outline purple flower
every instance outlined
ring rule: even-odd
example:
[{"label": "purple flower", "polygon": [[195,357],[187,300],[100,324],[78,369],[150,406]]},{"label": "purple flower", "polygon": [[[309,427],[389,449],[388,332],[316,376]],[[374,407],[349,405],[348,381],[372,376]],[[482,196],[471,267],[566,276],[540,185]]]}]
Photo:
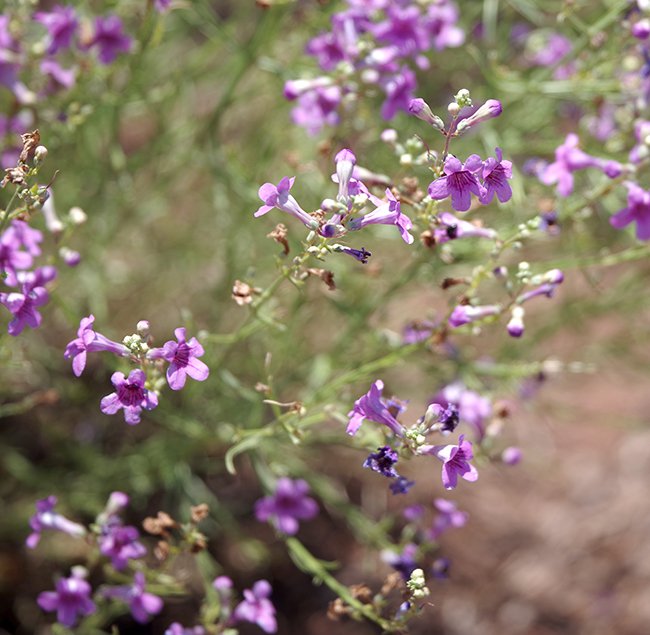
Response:
[{"label": "purple flower", "polygon": [[409,104],[413,98],[413,92],[417,86],[415,74],[411,70],[406,67],[402,67],[399,72],[393,75],[389,80],[385,82],[383,87],[386,94],[386,98],[381,108],[381,115],[383,119],[388,120],[392,119],[399,109],[408,112]]},{"label": "purple flower", "polygon": [[621,229],[634,222],[636,223],[636,236],[638,240],[650,240],[650,191],[644,190],[635,183],[631,182],[625,182],[628,192],[627,206],[619,211],[610,218],[610,224],[617,229]]},{"label": "purple flower", "polygon": [[383,550],[381,556],[383,561],[390,565],[402,575],[405,580],[409,579],[412,572],[419,566],[416,559],[418,552],[418,548],[416,544],[412,543],[407,543],[399,554],[390,550]]},{"label": "purple flower", "polygon": [[564,275],[562,271],[558,269],[554,269],[546,272],[541,276],[541,280],[542,284],[536,288],[529,291],[521,295],[517,299],[518,304],[522,304],[535,297],[544,295],[551,299],[556,289],[564,280]]},{"label": "purple flower", "polygon": [[[542,47],[539,48],[531,58],[533,64],[546,67],[555,65],[571,52],[573,47],[571,41],[563,35],[556,33],[551,33],[545,40]],[[535,33],[531,37],[536,38],[539,36]]]},{"label": "purple flower", "polygon": [[49,43],[46,51],[48,55],[55,55],[59,50],[69,48],[78,26],[78,21],[73,7],[56,5],[51,12],[38,12],[34,14],[34,19],[39,22],[47,29],[49,37]]},{"label": "purple flower", "polygon": [[441,131],[444,131],[445,127],[444,123],[441,118],[434,114],[428,104],[422,98],[418,98],[410,100],[408,107],[408,112],[418,118],[424,121],[435,128]]},{"label": "purple flower", "polygon": [[425,416],[425,422],[430,425],[429,430],[437,430],[443,433],[450,433],[454,431],[460,422],[459,408],[456,404],[448,402],[444,406],[438,403],[434,403],[428,406]]},{"label": "purple flower", "polygon": [[343,96],[340,86],[333,86],[318,87],[314,90],[307,91],[299,96],[297,106],[292,109],[291,118],[295,124],[306,129],[311,136],[318,134],[325,125],[333,126],[338,124],[340,118],[337,112]]},{"label": "purple flower", "polygon": [[471,204],[471,193],[478,197],[483,197],[484,189],[479,182],[476,174],[484,165],[479,155],[472,154],[463,165],[456,157],[449,155],[445,161],[444,168],[445,176],[437,179],[430,184],[428,191],[430,196],[435,200],[441,200],[451,196],[452,206],[456,211],[467,211]]},{"label": "purple flower", "polygon": [[95,612],[96,606],[90,598],[92,589],[78,570],[74,570],[70,578],[62,578],[57,581],[55,591],[40,592],[37,601],[40,607],[45,611],[57,611],[57,621],[63,625],[70,628],[74,627],[79,616],[86,616]]},{"label": "purple flower", "polygon": [[189,341],[186,341],[186,329],[181,327],[173,331],[178,342],[170,341],[166,342],[162,348],[157,348],[150,351],[147,356],[152,359],[164,359],[170,363],[166,373],[167,380],[171,389],[180,390],[185,386],[187,375],[198,381],[205,381],[209,375],[209,367],[197,358],[204,354],[204,350],[196,338],[192,337]]},{"label": "purple flower", "polygon": [[614,161],[608,161],[591,156],[579,149],[579,137],[572,133],[566,136],[565,142],[555,150],[555,161],[544,168],[539,177],[541,182],[547,185],[557,184],[557,193],[564,198],[572,194],[574,182],[573,172],[591,167],[595,167],[601,170],[610,178],[615,178],[621,174],[622,168],[620,164]]},{"label": "purple flower", "polygon": [[510,336],[517,338],[521,337],[524,333],[525,327],[523,319],[525,315],[525,310],[520,306],[514,306],[511,312],[511,318],[507,324],[506,328]]},{"label": "purple flower", "polygon": [[456,125],[456,132],[459,134],[479,124],[492,118],[498,117],[502,112],[502,104],[498,100],[490,99],[483,104],[472,114],[458,121]]},{"label": "purple flower", "polygon": [[105,597],[116,599],[120,600],[128,604],[132,615],[135,620],[140,623],[145,623],[162,610],[163,606],[163,602],[161,598],[145,591],[145,577],[143,573],[139,571],[135,573],[133,584],[129,586],[116,586],[104,588],[102,592]]},{"label": "purple flower", "polygon": [[266,183],[259,188],[258,194],[260,198],[264,203],[255,213],[254,216],[258,217],[268,213],[271,209],[277,208],[295,217],[309,228],[314,229],[318,229],[318,221],[302,209],[295,199],[289,192],[295,182],[295,177],[283,177],[276,186],[271,183]]},{"label": "purple flower", "polygon": [[492,405],[490,400],[476,392],[468,389],[460,382],[456,382],[446,386],[441,392],[433,401],[439,404],[445,409],[452,405],[458,407],[458,415],[460,422],[468,424],[474,428],[477,434],[477,438],[481,439],[484,434],[485,423],[492,413]]},{"label": "purple flower", "polygon": [[507,180],[512,178],[512,162],[503,159],[501,148],[495,148],[496,159],[491,157],[486,160],[484,164],[482,173],[485,190],[483,195],[480,199],[481,203],[486,204],[490,203],[496,193],[498,200],[502,203],[509,201],[512,196],[512,190]]},{"label": "purple flower", "polygon": [[[14,286],[18,284],[17,271],[30,268],[33,263],[33,257],[40,254],[38,243],[42,241],[42,233],[37,230],[32,230],[25,222],[14,220],[0,237],[0,272],[5,274],[5,285]],[[27,247],[27,251],[23,251],[23,247]]]},{"label": "purple flower", "polygon": [[367,264],[368,258],[372,256],[371,252],[362,247],[361,250],[354,249],[350,247],[342,245],[333,246],[335,251],[346,254],[354,258],[363,264]]},{"label": "purple flower", "polygon": [[31,549],[35,548],[40,541],[41,533],[47,529],[62,532],[75,537],[84,537],[87,533],[85,527],[68,519],[62,515],[53,510],[57,502],[57,497],[52,496],[36,501],[36,514],[32,516],[29,522],[32,532],[28,537],[26,541],[26,546]]},{"label": "purple flower", "polygon": [[119,356],[129,356],[129,349],[124,345],[113,341],[98,333],[93,330],[93,325],[95,318],[92,314],[87,317],[81,319],[77,334],[77,338],[68,343],[63,358],[68,359],[72,358],[72,363],[73,373],[78,377],[82,374],[87,362],[87,353],[94,351],[106,351],[111,352]]},{"label": "purple flower", "polygon": [[269,598],[272,590],[270,584],[265,580],[259,580],[254,584],[252,589],[248,589],[244,590],[244,600],[235,607],[233,614],[234,620],[254,623],[267,633],[275,633],[277,630],[277,624],[275,614],[275,609]]},{"label": "purple flower", "polygon": [[425,341],[432,335],[434,328],[439,325],[435,322],[428,320],[421,321],[415,321],[411,322],[404,327],[402,334],[402,340],[404,345],[414,344]]},{"label": "purple flower", "polygon": [[97,46],[99,50],[98,58],[101,63],[106,65],[112,63],[120,53],[127,53],[131,50],[132,42],[131,38],[124,33],[122,23],[119,17],[115,15],[109,15],[105,17],[97,17],[95,20],[95,33],[87,47]]},{"label": "purple flower", "polygon": [[520,448],[512,446],[504,449],[501,455],[501,459],[504,464],[511,466],[517,465],[522,459],[523,454]]},{"label": "purple flower", "polygon": [[440,225],[434,232],[434,239],[436,244],[443,244],[451,240],[473,237],[492,239],[497,238],[497,232],[490,228],[486,228],[472,222],[459,219],[449,212],[444,212],[437,217]]},{"label": "purple flower", "polygon": [[399,201],[395,198],[390,189],[386,188],[386,192],[387,202],[381,204],[371,212],[359,218],[353,219],[349,221],[348,226],[351,231],[359,230],[368,225],[375,224],[395,225],[399,230],[403,240],[408,244],[412,244],[414,239],[408,230],[412,228],[412,223],[409,217],[402,213]]},{"label": "purple flower", "polygon": [[15,61],[19,59],[18,54],[20,50],[20,46],[17,40],[13,36],[9,28],[10,19],[8,15],[0,15],[0,85],[3,85],[13,90],[17,81],[17,73],[20,68],[19,64]]},{"label": "purple flower", "polygon": [[55,92],[60,88],[68,89],[75,85],[76,77],[75,69],[63,69],[55,59],[44,59],[40,65],[40,70],[42,74],[50,79],[50,84],[45,91],[47,95]]},{"label": "purple flower", "polygon": [[411,481],[403,476],[399,476],[390,483],[389,487],[393,495],[401,494],[405,494],[415,485],[415,481]]},{"label": "purple flower", "polygon": [[462,305],[458,305],[453,311],[448,321],[449,325],[453,328],[459,327],[493,315],[498,315],[501,311],[500,305],[486,305],[480,306]]},{"label": "purple flower", "polygon": [[139,537],[139,533],[136,527],[130,526],[123,526],[119,518],[113,517],[101,527],[101,534],[98,539],[100,551],[103,555],[109,557],[112,565],[116,570],[121,571],[125,569],[128,563],[129,559],[138,559],[144,557],[147,552],[146,548],[138,541]]},{"label": "purple flower", "polygon": [[101,400],[100,408],[103,413],[109,415],[115,414],[119,409],[124,409],[125,421],[131,426],[139,423],[142,409],[151,410],[158,405],[158,399],[155,393],[145,388],[146,375],[141,369],[133,369],[127,379],[122,372],[115,372],[111,377],[111,381],[116,391],[108,395]]},{"label": "purple flower", "polygon": [[33,281],[22,284],[21,292],[4,293],[0,293],[0,303],[4,305],[14,316],[8,325],[8,331],[10,335],[15,336],[19,335],[27,325],[33,329],[38,328],[43,318],[37,309],[48,302],[49,295],[46,289],[42,286],[37,286]]},{"label": "purple flower", "polygon": [[349,421],[346,431],[348,435],[355,435],[364,420],[368,420],[385,425],[398,437],[402,437],[404,433],[404,429],[401,425],[395,418],[389,409],[389,405],[382,400],[382,393],[384,386],[383,381],[377,379],[371,386],[368,392],[355,401],[353,409],[348,413]]},{"label": "purple flower", "polygon": [[472,446],[471,442],[464,439],[464,435],[460,434],[458,442],[458,445],[446,445],[424,446],[420,450],[422,454],[430,454],[435,456],[443,462],[442,471],[442,481],[445,489],[450,490],[456,488],[458,476],[470,482],[475,482],[478,478],[478,472],[475,467],[469,464],[473,457]]},{"label": "purple flower", "polygon": [[381,474],[389,478],[395,478],[399,476],[394,467],[398,461],[398,453],[389,446],[379,447],[376,453],[371,453],[364,462],[363,467],[368,468]]},{"label": "purple flower", "polygon": [[191,627],[187,628],[183,627],[180,623],[174,621],[167,629],[164,633],[164,635],[205,635],[206,632],[204,628],[200,626]]},{"label": "purple flower", "polygon": [[465,39],[464,31],[456,25],[458,21],[459,13],[458,7],[452,2],[448,0],[441,0],[430,5],[427,11],[426,18],[427,27],[431,35],[434,48],[439,51],[445,48],[454,48],[462,45]]},{"label": "purple flower", "polygon": [[427,537],[431,540],[436,540],[446,531],[451,528],[459,528],[465,525],[469,516],[466,512],[459,511],[456,504],[454,502],[441,498],[436,498],[434,504],[439,513],[434,520],[431,528],[427,533]]},{"label": "purple flower", "polygon": [[288,535],[294,535],[298,530],[300,520],[310,520],[318,514],[318,506],[315,500],[307,496],[309,492],[309,486],[303,479],[293,480],[284,476],[278,480],[274,494],[258,500],[255,506],[255,514],[258,521],[263,522],[272,520],[279,531]]}]

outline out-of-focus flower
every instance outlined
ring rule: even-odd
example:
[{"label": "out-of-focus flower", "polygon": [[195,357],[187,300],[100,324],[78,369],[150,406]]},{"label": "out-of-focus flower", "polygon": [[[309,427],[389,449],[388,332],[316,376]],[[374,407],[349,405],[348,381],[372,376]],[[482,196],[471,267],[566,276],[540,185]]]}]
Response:
[{"label": "out-of-focus flower", "polygon": [[90,585],[84,578],[84,572],[79,568],[75,568],[70,578],[62,578],[57,581],[55,591],[48,591],[40,593],[37,599],[39,606],[47,612],[57,611],[57,621],[68,628],[74,627],[79,617],[90,615],[96,611],[96,605],[90,598],[92,590]]},{"label": "out-of-focus flower", "polygon": [[318,506],[315,500],[308,496],[309,490],[308,484],[303,479],[295,480],[284,477],[278,480],[274,494],[259,500],[255,506],[255,516],[260,522],[273,521],[278,530],[288,535],[294,535],[298,530],[300,520],[310,520],[318,514]]},{"label": "out-of-focus flower", "polygon": [[30,521],[30,525],[32,532],[28,537],[26,541],[27,547],[34,549],[40,540],[41,534],[45,529],[50,530],[59,531],[75,537],[84,537],[87,533],[85,527],[68,519],[54,510],[58,498],[52,495],[36,502],[36,514],[31,517]]},{"label": "out-of-focus flower", "polygon": [[627,207],[620,210],[610,218],[610,224],[617,229],[621,229],[634,222],[636,223],[636,236],[638,240],[650,240],[650,191],[644,190],[634,182],[625,182],[628,192]]},{"label": "out-of-focus flower", "polygon": [[277,623],[275,615],[275,608],[269,598],[272,591],[271,585],[265,580],[259,580],[254,584],[252,589],[248,589],[244,590],[244,600],[236,606],[233,612],[233,617],[235,621],[242,621],[254,623],[267,633],[275,633],[277,630]]},{"label": "out-of-focus flower", "polygon": [[99,61],[103,64],[111,64],[119,54],[130,52],[132,45],[132,39],[124,33],[122,22],[118,16],[114,15],[109,15],[104,17],[97,17],[95,20],[95,31],[92,39],[87,46],[91,47],[95,46],[99,49],[98,56]]},{"label": "out-of-focus flower", "polygon": [[114,586],[104,588],[102,592],[105,597],[120,600],[128,604],[133,618],[139,623],[147,623],[153,616],[159,614],[163,607],[163,603],[162,599],[155,595],[145,591],[145,577],[143,573],[139,571],[135,573],[132,585]]}]

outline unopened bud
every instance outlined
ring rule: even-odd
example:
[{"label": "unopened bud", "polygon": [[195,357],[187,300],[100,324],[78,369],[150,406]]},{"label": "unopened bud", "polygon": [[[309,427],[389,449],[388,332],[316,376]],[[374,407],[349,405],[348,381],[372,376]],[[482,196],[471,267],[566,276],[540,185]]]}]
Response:
[{"label": "unopened bud", "polygon": [[477,109],[475,113],[459,122],[456,129],[459,134],[477,125],[478,124],[500,115],[502,111],[502,105],[498,100],[490,99]]},{"label": "unopened bud", "polygon": [[149,333],[150,328],[150,324],[148,320],[141,320],[136,324],[136,329],[138,333],[141,337],[147,337]]},{"label": "unopened bud", "polygon": [[410,101],[408,109],[409,113],[424,121],[439,130],[444,131],[444,123],[441,118],[434,114],[428,104],[422,98],[417,98]]},{"label": "unopened bud", "polygon": [[70,208],[68,215],[71,222],[75,225],[81,225],[87,221],[87,216],[85,212],[79,207],[75,207]]},{"label": "unopened bud", "polygon": [[447,111],[451,116],[456,117],[460,112],[461,108],[457,103],[453,102],[451,102],[447,107]]},{"label": "unopened bud", "polygon": [[34,155],[34,159],[37,164],[43,162],[46,158],[48,154],[48,151],[46,147],[42,145],[40,145],[35,148]]}]

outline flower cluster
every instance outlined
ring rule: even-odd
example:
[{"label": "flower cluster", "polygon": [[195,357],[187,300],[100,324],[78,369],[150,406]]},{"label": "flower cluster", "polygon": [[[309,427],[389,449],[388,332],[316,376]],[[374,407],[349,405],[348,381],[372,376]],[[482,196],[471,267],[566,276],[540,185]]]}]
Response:
[{"label": "flower cluster", "polygon": [[331,16],[331,30],[317,35],[307,45],[306,52],[315,58],[324,74],[311,79],[290,80],[285,85],[284,92],[286,99],[298,101],[292,112],[293,123],[304,128],[311,134],[317,134],[324,125],[338,125],[343,108],[364,92],[381,92],[385,96],[380,115],[385,119],[391,119],[400,110],[406,111],[417,85],[415,72],[411,68],[428,69],[430,64],[427,53],[461,45],[464,41],[464,32],[457,25],[459,11],[452,0],[429,0],[422,2],[407,0],[397,3],[386,0],[347,0],[347,7]]},{"label": "flower cluster", "polygon": [[[311,213],[304,210],[290,192],[294,184],[295,178],[284,177],[277,185],[266,183],[259,188],[258,194],[263,203],[253,215],[259,217],[274,209],[278,209],[296,218],[308,228],[323,238],[322,250],[348,255],[365,264],[371,254],[363,248],[360,250],[336,243],[331,244],[327,241],[334,238],[338,239],[350,232],[358,231],[369,225],[379,224],[396,226],[403,240],[409,245],[415,240],[409,231],[412,227],[412,221],[401,210],[401,205],[391,189],[386,188],[385,193],[386,199],[382,200],[373,194],[363,180],[368,180],[373,183],[385,181],[386,177],[376,175],[356,165],[356,157],[349,149],[343,149],[335,157],[336,170],[331,179],[338,184],[337,200],[324,199],[319,209]],[[375,208],[367,212],[367,205],[371,205]]]},{"label": "flower cluster", "polygon": [[110,352],[120,357],[127,358],[138,367],[131,370],[128,376],[118,370],[110,377],[115,391],[102,399],[100,405],[102,413],[111,415],[123,410],[126,423],[132,425],[139,424],[142,410],[153,410],[158,404],[158,395],[160,391],[163,366],[167,364],[165,376],[172,391],[183,389],[188,376],[198,381],[205,381],[210,374],[207,365],[198,358],[204,355],[204,349],[194,336],[187,341],[186,328],[178,327],[175,332],[176,341],[170,340],[159,348],[152,348],[148,322],[144,321],[138,323],[138,333],[125,337],[122,343],[115,342],[94,330],[94,315],[81,319],[76,338],[68,343],[63,357],[71,359],[74,374],[80,377],[86,366],[88,353],[102,351]]}]

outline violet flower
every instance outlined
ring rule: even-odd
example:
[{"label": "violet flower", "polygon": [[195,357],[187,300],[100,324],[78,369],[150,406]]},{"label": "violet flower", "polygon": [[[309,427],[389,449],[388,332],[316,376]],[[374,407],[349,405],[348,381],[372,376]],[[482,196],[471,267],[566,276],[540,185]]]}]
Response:
[{"label": "violet flower", "polygon": [[174,622],[168,627],[164,633],[164,635],[206,635],[206,632],[204,628],[200,626],[190,627],[187,628],[182,626],[179,622]]},{"label": "violet flower", "polygon": [[434,505],[438,512],[429,531],[427,533],[427,537],[431,540],[436,540],[445,532],[451,528],[458,528],[462,527],[466,524],[469,517],[469,513],[458,510],[457,505],[453,502],[442,498],[438,498],[434,500]]},{"label": "violet flower", "polygon": [[625,185],[628,191],[627,206],[619,211],[610,218],[610,224],[617,229],[621,229],[634,222],[636,223],[636,236],[638,240],[650,240],[650,192],[643,189],[635,183],[626,181]]},{"label": "violet flower", "polygon": [[520,448],[511,446],[504,449],[501,455],[501,459],[503,463],[510,466],[514,466],[520,463],[523,457],[523,454]]},{"label": "violet flower", "polygon": [[418,118],[424,121],[433,127],[444,132],[445,126],[441,118],[434,114],[428,104],[422,98],[415,98],[410,101],[408,107],[408,112]]},{"label": "violet flower", "polygon": [[490,99],[483,104],[472,114],[458,121],[456,125],[456,133],[459,134],[474,127],[479,124],[491,119],[499,116],[502,112],[502,104],[498,100]]},{"label": "violet flower", "polygon": [[419,566],[416,559],[418,552],[418,548],[416,544],[412,543],[407,543],[400,553],[390,550],[382,550],[381,557],[383,561],[391,566],[403,576],[404,580],[408,580],[412,572]]},{"label": "violet flower", "polygon": [[355,249],[347,246],[341,245],[332,245],[333,249],[337,252],[346,254],[354,258],[363,264],[367,264],[368,260],[373,254],[362,247],[361,250]]},{"label": "violet flower", "polygon": [[49,42],[46,52],[49,55],[53,55],[63,49],[69,48],[78,27],[78,21],[73,7],[67,6],[55,5],[51,12],[38,12],[34,14],[35,21],[39,22],[48,30]]},{"label": "violet flower", "polygon": [[57,580],[55,591],[48,591],[40,593],[37,599],[38,604],[45,612],[57,611],[57,621],[68,628],[73,628],[76,624],[79,617],[90,615],[96,611],[96,606],[90,598],[92,590],[90,584],[85,580],[83,575],[75,568],[70,577]]},{"label": "violet flower", "polygon": [[449,212],[444,212],[438,215],[440,226],[434,230],[434,239],[436,244],[443,244],[451,240],[474,237],[484,238],[493,240],[497,238],[497,232],[490,228],[486,228],[465,220],[459,219]]},{"label": "violet flower", "polygon": [[404,436],[404,429],[401,424],[397,421],[389,409],[388,405],[382,398],[382,393],[384,386],[383,381],[377,379],[371,386],[368,392],[355,401],[353,409],[347,415],[350,419],[346,429],[347,434],[354,436],[365,419],[385,425],[398,437]]},{"label": "violet flower", "polygon": [[105,597],[120,600],[128,604],[133,618],[139,623],[145,623],[161,611],[163,607],[163,603],[162,599],[155,595],[145,591],[145,577],[143,573],[139,571],[134,574],[133,584],[128,586],[114,586],[103,588],[102,593]]},{"label": "violet flower", "polygon": [[307,496],[309,492],[309,486],[303,479],[293,480],[284,476],[277,481],[275,493],[257,501],[255,508],[255,514],[258,521],[263,522],[271,520],[280,532],[289,535],[293,535],[298,531],[299,525],[298,520],[310,520],[318,514],[318,506],[315,500]]},{"label": "violet flower", "polygon": [[415,481],[412,481],[403,476],[399,476],[390,483],[389,487],[393,495],[405,494],[415,485]]},{"label": "violet flower", "polygon": [[36,502],[36,514],[32,516],[29,522],[32,532],[26,540],[26,546],[31,549],[35,548],[39,543],[42,531],[47,530],[59,531],[74,537],[84,537],[87,533],[86,528],[79,524],[54,511],[58,499],[52,495]]},{"label": "violet flower", "polygon": [[317,135],[325,125],[333,126],[339,123],[340,118],[337,112],[343,97],[341,89],[337,86],[327,86],[325,87],[318,87],[314,90],[303,93],[297,99],[297,106],[292,109],[291,114],[292,121],[297,125],[304,128],[312,136]]},{"label": "violet flower", "polygon": [[64,358],[68,359],[72,358],[72,363],[73,373],[78,377],[82,374],[85,368],[87,360],[87,353],[95,351],[107,351],[123,357],[130,355],[129,350],[125,345],[112,341],[101,334],[94,331],[93,328],[95,318],[92,314],[87,317],[81,319],[77,334],[77,338],[67,344],[64,354]]},{"label": "violet flower", "polygon": [[295,177],[283,177],[276,186],[271,183],[266,183],[259,188],[258,194],[260,198],[264,203],[254,214],[255,217],[260,217],[275,208],[279,209],[295,217],[310,229],[318,229],[319,224],[317,220],[311,216],[300,207],[296,200],[289,192],[295,182]]},{"label": "violet flower", "polygon": [[484,193],[480,198],[481,203],[486,204],[491,202],[495,194],[501,203],[509,201],[512,196],[512,190],[510,185],[507,180],[512,178],[512,161],[503,160],[502,150],[498,147],[495,149],[496,159],[491,157],[487,159],[484,163],[482,175],[485,189]]},{"label": "violet flower", "polygon": [[475,482],[478,478],[478,471],[470,462],[473,458],[472,443],[465,440],[464,435],[460,434],[457,445],[445,445],[423,446],[420,449],[420,453],[433,455],[443,462],[442,471],[442,481],[445,489],[450,490],[456,487],[459,476],[469,482]]},{"label": "violet flower", "polygon": [[445,409],[452,405],[457,407],[458,411],[458,418],[460,422],[470,425],[475,431],[479,440],[485,435],[485,423],[492,414],[492,405],[490,399],[481,395],[474,391],[467,389],[461,382],[456,382],[446,386],[439,395],[434,398],[433,402],[439,404]]},{"label": "violet flower", "polygon": [[164,359],[170,363],[166,373],[168,384],[172,390],[180,390],[185,386],[187,375],[198,381],[205,381],[209,375],[209,367],[197,358],[204,354],[204,350],[196,338],[192,337],[189,341],[186,341],[186,328],[180,327],[173,331],[178,342],[170,341],[166,342],[162,348],[152,349],[146,356],[151,359]]},{"label": "violet flower", "polygon": [[384,83],[384,90],[386,94],[386,98],[381,108],[381,115],[383,119],[388,120],[392,119],[396,114],[398,110],[408,111],[409,104],[413,98],[413,92],[417,86],[415,74],[407,67],[402,67],[399,72],[392,76],[390,80]]},{"label": "violet flower", "polygon": [[368,468],[389,478],[395,478],[399,476],[394,467],[398,461],[398,453],[389,446],[379,447],[376,453],[371,453],[366,459],[363,464],[363,467]]},{"label": "violet flower", "polygon": [[130,559],[138,559],[144,557],[147,551],[143,544],[138,541],[140,535],[136,527],[132,526],[124,526],[119,518],[113,517],[101,527],[98,542],[102,555],[109,557],[112,565],[117,571],[121,571],[125,569]]},{"label": "violet flower", "polygon": [[111,381],[116,391],[104,397],[101,401],[100,408],[103,413],[109,415],[114,414],[123,408],[125,420],[130,426],[140,423],[140,414],[143,409],[151,410],[158,405],[158,399],[155,393],[145,388],[146,374],[140,369],[133,369],[127,379],[122,372],[115,372],[111,377]]},{"label": "violet flower", "polygon": [[551,299],[556,289],[564,280],[564,275],[562,271],[558,269],[554,269],[548,271],[541,276],[541,280],[542,284],[535,288],[521,295],[517,299],[517,303],[522,304],[535,297],[543,295]]},{"label": "violet flower", "polygon": [[451,196],[452,207],[457,211],[467,211],[471,204],[471,193],[480,198],[484,195],[484,187],[480,184],[476,174],[483,166],[483,162],[478,155],[472,154],[463,164],[455,157],[450,155],[445,159],[444,170],[445,176],[438,178],[429,185],[428,192],[433,200],[442,200]]},{"label": "violet flower", "polygon": [[119,54],[130,52],[132,45],[132,39],[124,33],[122,22],[118,16],[114,15],[109,15],[105,17],[97,17],[95,20],[95,32],[92,39],[87,47],[97,46],[99,50],[98,58],[101,63],[107,65],[112,63]]},{"label": "violet flower", "polygon": [[465,35],[463,30],[457,26],[459,15],[459,10],[455,3],[448,0],[441,0],[429,5],[427,11],[425,21],[431,37],[434,48],[438,51],[448,48],[453,48],[461,46],[465,40]]},{"label": "violet flower", "polygon": [[244,600],[236,606],[233,612],[233,617],[235,621],[242,621],[254,623],[267,633],[275,633],[277,630],[277,623],[275,615],[275,608],[269,598],[272,591],[271,585],[265,580],[260,580],[255,582],[252,589],[247,589],[243,591]]},{"label": "violet flower", "polygon": [[485,305],[481,306],[463,305],[457,305],[449,318],[448,323],[453,329],[482,319],[489,316],[498,315],[502,309],[500,305]]},{"label": "violet flower", "polygon": [[41,286],[36,286],[32,283],[24,283],[20,292],[0,293],[0,304],[3,304],[14,316],[8,325],[8,333],[13,336],[17,336],[28,326],[33,329],[38,328],[42,321],[42,317],[37,309],[47,303],[49,299],[49,295],[46,289]]},{"label": "violet flower", "polygon": [[62,88],[67,89],[71,88],[76,83],[76,73],[74,69],[63,69],[55,59],[43,59],[40,64],[40,70],[42,75],[50,79],[49,85],[44,92],[46,94],[51,94]]},{"label": "violet flower", "polygon": [[[27,269],[31,267],[33,263],[33,255],[37,255],[41,252],[36,243],[34,243],[34,247],[38,249],[38,253],[34,254],[30,251],[23,251],[24,242],[21,239],[20,229],[19,229],[21,221],[13,221],[11,225],[6,229],[0,237],[0,274],[4,274],[5,278],[4,283],[9,286],[15,286],[18,284],[17,271]],[[38,232],[41,239],[43,235]]]},{"label": "violet flower", "polygon": [[386,191],[387,202],[381,204],[374,210],[359,218],[351,219],[348,223],[348,228],[352,231],[358,230],[368,225],[375,224],[394,225],[399,229],[402,239],[408,244],[412,244],[414,239],[408,230],[412,228],[412,222],[409,217],[402,213],[400,203],[394,196],[388,187]]}]

